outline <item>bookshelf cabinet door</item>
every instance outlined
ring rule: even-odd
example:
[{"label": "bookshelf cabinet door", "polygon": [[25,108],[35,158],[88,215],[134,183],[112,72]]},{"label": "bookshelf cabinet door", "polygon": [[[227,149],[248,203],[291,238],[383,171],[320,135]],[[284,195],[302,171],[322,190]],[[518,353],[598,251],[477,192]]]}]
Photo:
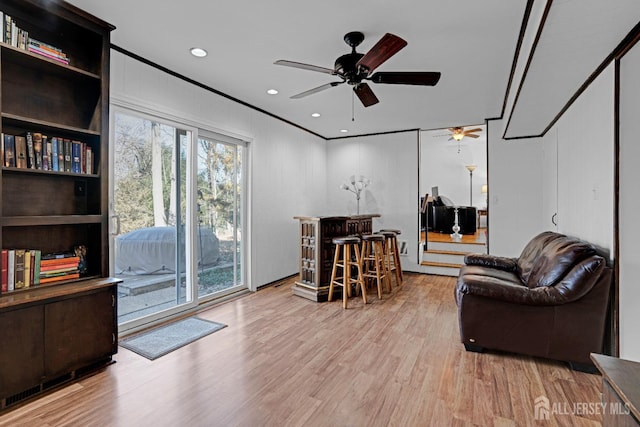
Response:
[{"label": "bookshelf cabinet door", "polygon": [[45,349],[47,357],[45,367],[46,378],[51,378],[56,376],[102,360],[111,356],[116,350],[115,336],[116,332],[114,298],[114,286],[95,293],[47,304],[45,308]]},{"label": "bookshelf cabinet door", "polygon": [[42,380],[44,373],[44,356],[42,335],[43,331],[43,305],[20,309],[0,312],[0,340],[2,351],[0,351],[0,384],[1,398],[9,397],[30,387],[37,386]]}]

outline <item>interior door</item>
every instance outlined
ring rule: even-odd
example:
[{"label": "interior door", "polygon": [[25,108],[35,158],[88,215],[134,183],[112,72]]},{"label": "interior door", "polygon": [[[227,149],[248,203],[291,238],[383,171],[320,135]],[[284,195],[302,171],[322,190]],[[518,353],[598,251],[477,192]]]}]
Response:
[{"label": "interior door", "polygon": [[545,230],[558,230],[558,169],[558,141],[557,128],[555,127],[543,137],[543,160],[542,165],[543,169],[542,178],[543,191],[542,204],[543,225]]}]

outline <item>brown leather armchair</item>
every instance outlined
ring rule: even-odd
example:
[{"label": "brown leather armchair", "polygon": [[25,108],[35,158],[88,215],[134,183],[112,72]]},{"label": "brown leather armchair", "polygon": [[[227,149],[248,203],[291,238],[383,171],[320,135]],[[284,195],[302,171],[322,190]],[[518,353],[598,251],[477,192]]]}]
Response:
[{"label": "brown leather armchair", "polygon": [[591,244],[554,232],[544,232],[533,238],[526,246],[518,258],[506,258],[483,254],[466,255],[465,264],[460,271],[455,291],[461,339],[467,351],[499,350],[565,361],[575,370],[594,371],[590,356],[591,352],[602,353],[612,273],[604,258],[596,254],[596,250]]}]

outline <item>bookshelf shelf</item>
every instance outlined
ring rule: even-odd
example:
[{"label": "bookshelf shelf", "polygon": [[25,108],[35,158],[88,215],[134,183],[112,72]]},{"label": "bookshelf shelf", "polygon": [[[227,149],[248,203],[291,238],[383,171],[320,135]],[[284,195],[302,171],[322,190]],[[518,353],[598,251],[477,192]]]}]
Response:
[{"label": "bookshelf shelf", "polygon": [[[109,278],[108,189],[108,130],[110,33],[114,27],[62,0],[1,0],[0,6],[0,122],[2,153],[0,173],[0,246],[2,250],[2,289],[0,296],[0,412],[45,391],[52,385],[75,379],[88,368],[109,362],[117,350],[117,279]],[[27,51],[29,47],[39,49],[53,59]],[[48,260],[48,254],[61,254],[61,262]],[[65,163],[65,167],[51,170],[54,160]],[[18,161],[25,162],[27,167],[18,169]],[[69,163],[80,168],[70,173]],[[92,173],[80,173],[83,166]],[[8,17],[14,25],[5,26]]]},{"label": "bookshelf shelf", "polygon": [[101,175],[95,174],[87,174],[66,172],[54,171],[49,171],[33,169],[12,167],[4,167],[3,165],[2,169],[3,173],[29,174],[41,175],[60,176],[75,177],[90,178],[99,179]]},{"label": "bookshelf shelf", "polygon": [[[2,54],[4,58],[16,55],[16,62],[27,61],[42,61],[49,66],[58,68],[52,68],[53,72],[59,72],[79,75],[94,79],[99,81],[101,79],[100,75],[69,65],[61,63],[43,56],[8,45],[5,43],[0,43],[0,47],[4,50]],[[48,66],[42,64],[40,66]]]},{"label": "bookshelf shelf", "polygon": [[2,217],[2,227],[15,227],[38,226],[72,225],[77,224],[100,224],[104,218],[100,215],[62,215],[58,216],[28,216]]},{"label": "bookshelf shelf", "polygon": [[100,136],[100,132],[96,130],[66,126],[56,123],[39,120],[29,117],[20,116],[7,113],[2,113],[2,118],[5,125],[19,128],[34,127],[38,130],[50,133],[62,133],[71,137],[96,136]]}]

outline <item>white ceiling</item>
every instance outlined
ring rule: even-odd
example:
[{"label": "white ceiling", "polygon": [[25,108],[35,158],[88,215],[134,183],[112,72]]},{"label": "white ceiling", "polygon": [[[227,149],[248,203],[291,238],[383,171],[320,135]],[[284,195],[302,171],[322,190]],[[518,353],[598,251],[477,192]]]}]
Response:
[{"label": "white ceiling", "polygon": [[[267,111],[327,138],[411,129],[435,129],[461,125],[482,124],[486,118],[500,117],[527,0],[460,0],[438,1],[390,0],[309,2],[298,0],[255,1],[241,0],[227,1],[187,0],[179,2],[159,2],[155,0],[70,0],[73,4],[116,26],[111,43],[142,57],[256,107]],[[289,96],[337,79],[329,75],[274,65],[274,60],[285,59],[331,68],[336,58],[350,50],[343,40],[344,33],[355,30],[364,32],[366,38],[357,51],[364,53],[388,31],[408,40],[408,45],[380,67],[376,71],[439,71],[443,74],[436,87],[370,84],[381,103],[365,109],[356,97],[354,103],[356,121],[352,121],[352,93],[350,85],[343,85],[297,100],[290,100]],[[197,59],[189,54],[189,47],[202,47],[210,53],[205,59]],[[265,94],[270,87],[281,92],[274,96]],[[321,112],[321,118],[311,118],[311,112]],[[342,128],[349,129],[349,134],[339,133]]]}]

